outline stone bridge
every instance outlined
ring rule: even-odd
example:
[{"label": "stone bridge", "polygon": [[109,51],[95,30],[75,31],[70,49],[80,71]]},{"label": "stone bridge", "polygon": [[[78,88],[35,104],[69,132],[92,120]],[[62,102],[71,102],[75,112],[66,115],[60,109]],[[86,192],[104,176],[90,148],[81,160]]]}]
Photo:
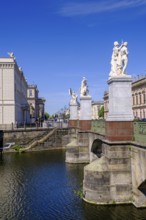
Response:
[{"label": "stone bridge", "polygon": [[135,141],[110,141],[106,140],[105,135],[95,131],[79,131],[78,129],[72,128],[72,132],[70,135],[70,143],[66,147],[66,162],[71,163],[90,163],[84,167],[83,194],[83,199],[89,203],[100,204],[127,204],[131,203],[138,207],[146,207],[146,144]]}]

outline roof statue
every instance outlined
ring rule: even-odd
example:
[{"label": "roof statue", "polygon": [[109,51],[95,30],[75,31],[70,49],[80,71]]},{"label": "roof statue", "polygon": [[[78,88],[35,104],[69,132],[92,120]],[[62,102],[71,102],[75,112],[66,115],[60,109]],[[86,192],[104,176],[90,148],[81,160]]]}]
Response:
[{"label": "roof statue", "polygon": [[10,57],[15,59],[14,54],[13,52],[8,52],[8,54]]}]

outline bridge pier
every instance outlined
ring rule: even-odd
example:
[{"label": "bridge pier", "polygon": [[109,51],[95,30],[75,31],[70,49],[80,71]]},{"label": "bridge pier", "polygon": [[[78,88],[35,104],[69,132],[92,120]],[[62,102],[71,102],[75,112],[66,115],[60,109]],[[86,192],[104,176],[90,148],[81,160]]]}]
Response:
[{"label": "bridge pier", "polygon": [[89,136],[88,132],[79,132],[76,134],[72,134],[70,139],[70,143],[66,145],[66,162],[71,163],[89,163],[90,159],[89,146]]},{"label": "bridge pier", "polygon": [[131,164],[132,180],[133,204],[137,207],[146,207],[146,147],[142,148],[137,146],[133,146],[132,148],[131,146]]},{"label": "bridge pier", "polygon": [[92,162],[88,165],[84,167],[84,175],[83,188],[84,200],[90,203],[99,204],[126,204],[131,203],[138,207],[146,207],[146,147],[142,147],[134,145],[133,140],[133,121],[131,93],[131,82],[132,80],[130,76],[115,77],[111,78],[108,82],[109,86],[109,114],[105,123],[106,130],[105,135],[105,140],[102,141],[102,146],[97,143],[97,151],[102,149],[102,151],[99,158]]},{"label": "bridge pier", "polygon": [[114,204],[131,203],[132,197],[131,199],[132,192],[131,169],[131,152],[129,148],[126,143],[120,143],[118,142],[113,144],[105,140],[102,144],[102,156],[91,163],[84,168],[84,172],[83,191],[85,201],[97,204]]}]

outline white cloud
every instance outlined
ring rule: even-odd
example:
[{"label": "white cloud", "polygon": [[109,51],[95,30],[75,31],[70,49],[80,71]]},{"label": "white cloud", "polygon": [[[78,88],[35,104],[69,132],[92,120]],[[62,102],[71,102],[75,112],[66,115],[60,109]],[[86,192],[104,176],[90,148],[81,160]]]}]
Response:
[{"label": "white cloud", "polygon": [[100,2],[78,3],[68,3],[61,8],[59,12],[62,16],[71,16],[88,15],[98,13],[100,13],[117,10],[122,9],[130,8],[135,7],[146,5],[146,0],[128,0],[130,1],[124,0],[118,0],[120,1],[115,0],[111,1],[107,0],[104,1],[104,0]]}]

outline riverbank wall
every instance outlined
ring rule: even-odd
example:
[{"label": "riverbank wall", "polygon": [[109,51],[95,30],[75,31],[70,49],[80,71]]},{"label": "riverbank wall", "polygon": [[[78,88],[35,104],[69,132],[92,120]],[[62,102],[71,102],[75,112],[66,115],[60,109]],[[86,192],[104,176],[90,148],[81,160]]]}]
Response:
[{"label": "riverbank wall", "polygon": [[[3,131],[3,145],[5,145],[7,143],[15,143],[15,147],[17,145],[30,151],[39,150],[51,149],[60,148],[65,148],[66,144],[70,143],[69,142],[68,129],[61,129],[55,128],[57,129],[51,128],[30,128],[28,129],[23,129],[7,130]],[[11,152],[15,151],[11,148],[9,149],[5,149],[4,152]],[[31,145],[33,145],[34,141],[36,143],[35,146],[29,148],[28,146]],[[40,140],[43,140],[43,139],[45,140],[40,142]],[[44,138],[47,137],[48,135],[48,138]]]}]

